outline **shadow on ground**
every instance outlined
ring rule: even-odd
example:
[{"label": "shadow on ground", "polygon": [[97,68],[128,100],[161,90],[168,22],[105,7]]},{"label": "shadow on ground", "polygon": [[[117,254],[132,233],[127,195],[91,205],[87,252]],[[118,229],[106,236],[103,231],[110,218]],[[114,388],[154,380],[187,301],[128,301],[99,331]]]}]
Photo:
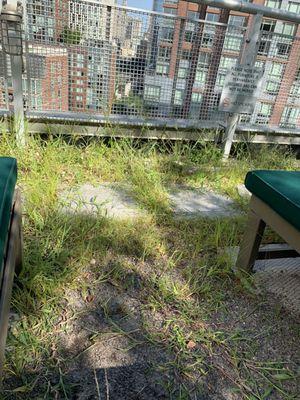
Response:
[{"label": "shadow on ground", "polygon": [[[291,335],[292,318],[282,310],[276,312],[263,300],[235,290],[233,281],[221,290],[226,290],[222,306],[216,304],[216,309],[207,316],[192,314],[186,320],[182,310],[189,312],[193,306],[205,309],[207,305],[204,298],[195,300],[191,297],[183,303],[176,291],[169,297],[160,292],[159,282],[166,277],[171,281],[185,283],[182,274],[185,267],[184,263],[172,270],[167,269],[168,260],[154,254],[161,243],[167,239],[157,231],[148,232],[145,224],[133,230],[131,223],[112,222],[104,218],[51,215],[53,232],[46,232],[47,240],[43,239],[45,232],[39,237],[32,237],[27,243],[27,270],[23,276],[24,289],[31,294],[21,308],[27,318],[33,311],[37,319],[45,319],[42,309],[33,304],[41,294],[41,286],[51,278],[63,292],[59,291],[61,312],[59,318],[51,322],[50,338],[45,344],[47,348],[42,360],[25,362],[21,372],[12,373],[15,367],[13,349],[8,357],[10,370],[4,380],[4,399],[104,399],[108,400],[151,399],[241,400],[245,394],[258,393],[265,388],[266,382],[261,378],[259,366],[264,363],[284,361],[292,370],[299,360],[299,340]],[[91,260],[81,261],[69,285],[66,273],[81,253],[96,256]],[[20,335],[11,333],[8,343],[9,347],[17,346],[21,339]],[[288,399],[271,387],[269,399]],[[54,240],[60,226],[62,232],[67,227],[62,240]],[[286,390],[297,393],[294,379]],[[195,333],[195,342],[190,340],[189,331]],[[151,234],[153,238],[150,244],[145,238]],[[233,350],[234,355],[227,352],[229,348]],[[34,254],[35,258],[29,258],[29,254]],[[205,331],[213,332],[209,337]]]}]

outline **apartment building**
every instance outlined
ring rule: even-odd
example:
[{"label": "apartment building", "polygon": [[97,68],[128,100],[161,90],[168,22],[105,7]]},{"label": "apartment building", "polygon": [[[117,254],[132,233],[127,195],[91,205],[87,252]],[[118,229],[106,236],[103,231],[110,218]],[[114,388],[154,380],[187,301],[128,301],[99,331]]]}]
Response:
[{"label": "apartment building", "polygon": [[[145,78],[145,91],[144,98],[149,107],[166,115],[182,118],[209,119],[222,120],[225,116],[218,112],[218,104],[227,70],[238,62],[243,42],[244,31],[251,25],[252,16],[245,14],[203,6],[181,0],[154,0],[154,10],[188,19],[183,29],[178,20],[167,20],[157,17],[153,26],[153,40],[152,61]],[[300,36],[300,29],[293,24],[264,18],[263,27],[264,32],[259,51],[257,66],[264,69],[264,90],[253,115],[243,116],[243,123],[258,124],[291,128],[300,127],[300,106],[299,102],[300,84],[299,40],[293,40],[294,36]],[[300,13],[300,0],[254,0],[255,3]],[[220,27],[209,25],[210,21],[227,23],[229,27],[225,30]],[[193,23],[194,19],[207,20],[206,24]]]},{"label": "apartment building", "polygon": [[66,20],[65,16],[67,11],[66,4],[61,0],[23,0],[25,38],[28,40],[27,52],[24,58],[27,75],[23,80],[24,101],[26,106],[35,111],[56,111],[67,112],[69,109],[69,80],[68,63],[69,57],[67,47],[62,43],[58,46],[63,30],[66,25]]},{"label": "apartment building", "polygon": [[95,112],[108,114],[120,110],[113,105],[124,98],[138,93],[141,86],[140,80],[144,73],[144,62],[141,58],[141,50],[144,37],[143,30],[143,21],[124,10],[114,7],[118,3],[114,0],[99,1],[93,3],[83,0],[75,2],[70,1],[69,16],[69,26],[71,30],[80,32],[80,46],[74,50],[70,64],[70,72],[76,79],[71,78],[70,93],[70,110],[75,111],[83,111],[87,109]]},{"label": "apartment building", "polygon": [[28,72],[27,79],[23,79],[23,88],[27,104],[31,109],[39,111],[41,110],[48,111],[68,111],[69,102],[68,101],[69,92],[68,59],[68,53],[66,48],[60,47],[53,45],[39,45],[33,44],[28,47],[29,52],[26,61],[26,67]]},{"label": "apartment building", "polygon": [[[28,51],[25,58],[27,75],[23,85],[27,93],[26,101],[32,110],[66,111],[98,113],[132,113],[136,116],[140,109],[146,116],[155,117],[203,120],[223,123],[226,115],[217,110],[227,70],[239,61],[245,33],[252,22],[252,16],[211,7],[201,6],[181,0],[154,0],[153,9],[161,14],[153,15],[116,7],[116,0],[97,1],[83,0],[25,0],[25,28]],[[300,127],[300,98],[299,41],[294,39],[295,35],[300,36],[299,28],[290,23],[265,19],[262,26],[263,32],[256,65],[264,69],[264,89],[252,115],[244,115],[241,120],[247,124],[277,126],[289,128]],[[300,0],[254,0],[255,2],[300,13]],[[2,90],[1,103],[5,103],[6,90]],[[226,25],[213,25],[219,21]],[[205,20],[205,24],[196,21]]]},{"label": "apartment building", "polygon": [[[27,23],[26,30],[29,42],[36,44],[30,48],[29,60],[38,57],[45,73],[34,77],[29,77],[31,71],[35,71],[37,66],[27,69],[28,78],[24,84],[31,96],[27,96],[31,109],[82,112],[86,110],[93,112],[103,112],[107,110],[107,105],[114,96],[111,89],[114,85],[114,72],[116,62],[113,55],[114,48],[113,44],[119,34],[117,26],[114,22],[114,9],[110,7],[116,5],[116,0],[102,0],[98,2],[63,0],[27,0],[25,10],[26,15],[25,19]],[[57,63],[57,53],[65,53],[64,64],[60,70],[64,77],[55,74],[50,74],[47,66]],[[63,80],[64,88],[60,93],[54,90]],[[34,95],[43,88],[43,97]],[[57,107],[51,106],[53,100]],[[41,43],[38,49],[36,43]]]}]

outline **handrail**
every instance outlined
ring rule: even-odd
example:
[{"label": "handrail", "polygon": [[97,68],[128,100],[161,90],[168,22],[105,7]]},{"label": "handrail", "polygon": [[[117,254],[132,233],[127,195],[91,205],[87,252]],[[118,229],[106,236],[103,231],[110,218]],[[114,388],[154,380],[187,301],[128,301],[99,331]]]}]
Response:
[{"label": "handrail", "polygon": [[240,0],[183,0],[194,3],[201,4],[213,7],[223,8],[235,11],[252,14],[261,14],[265,17],[287,21],[297,23],[295,24],[300,24],[300,15],[286,10],[273,8],[268,7],[256,4],[250,3]]}]

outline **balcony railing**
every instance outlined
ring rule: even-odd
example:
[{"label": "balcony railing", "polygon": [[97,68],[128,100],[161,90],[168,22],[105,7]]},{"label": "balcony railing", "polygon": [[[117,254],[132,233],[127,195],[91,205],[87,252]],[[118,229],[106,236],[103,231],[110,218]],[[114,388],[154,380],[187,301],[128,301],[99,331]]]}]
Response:
[{"label": "balcony railing", "polygon": [[[226,125],[227,114],[218,110],[220,97],[228,69],[240,61],[243,53],[247,27],[223,24],[216,22],[205,21],[123,7],[103,5],[96,1],[71,0],[62,2],[50,0],[39,2],[28,0],[24,12],[24,56],[23,95],[26,114],[29,118],[70,120],[75,122],[86,121],[91,123],[108,121],[126,124],[181,127],[217,127]],[[299,82],[298,56],[300,49],[300,37],[278,33],[275,24],[272,31],[264,31],[261,37],[256,65],[264,70],[264,83],[253,114],[242,116],[240,125],[251,130],[283,130],[300,133],[300,104],[297,98]],[[10,61],[4,53],[0,52],[0,107],[3,112],[12,108],[13,91],[11,85]]]}]

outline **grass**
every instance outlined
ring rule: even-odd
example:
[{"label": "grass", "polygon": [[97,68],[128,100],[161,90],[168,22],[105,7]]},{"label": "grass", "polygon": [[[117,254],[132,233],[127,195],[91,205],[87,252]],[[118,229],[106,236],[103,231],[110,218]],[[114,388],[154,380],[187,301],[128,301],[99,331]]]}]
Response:
[{"label": "grass", "polygon": [[[87,346],[76,355],[76,360],[98,346],[100,341],[122,337],[129,341],[127,352],[132,352],[144,343],[157,348],[164,356],[152,367],[166,377],[161,384],[170,399],[195,399],[207,390],[213,392],[216,381],[231,398],[254,400],[279,399],[296,399],[298,374],[295,357],[285,355],[294,344],[291,337],[299,338],[299,329],[289,317],[282,321],[281,312],[267,306],[267,299],[257,294],[250,279],[238,279],[232,272],[230,259],[221,249],[238,245],[245,225],[245,217],[211,221],[200,219],[182,222],[173,219],[168,200],[168,187],[178,184],[211,189],[230,196],[245,210],[248,203],[237,194],[236,186],[242,183],[247,170],[261,168],[295,169],[296,163],[295,156],[290,149],[273,146],[242,146],[236,149],[235,157],[224,165],[220,149],[210,144],[122,140],[104,140],[74,141],[61,138],[46,140],[30,138],[25,150],[19,149],[10,136],[2,135],[0,141],[0,155],[17,157],[19,165],[19,181],[25,201],[24,208],[24,268],[13,294],[14,319],[8,336],[3,399],[33,399],[74,398],[74,382],[68,378],[69,365],[75,358],[62,349],[61,338],[70,331],[71,322],[79,319],[96,307],[102,309],[106,329],[92,331]],[[96,217],[63,215],[59,195],[62,190],[87,182],[97,184],[104,182],[129,182],[134,199],[148,212],[145,217],[132,221],[113,221],[100,215]],[[111,290],[123,299],[117,307],[122,320],[115,320],[116,306],[109,295],[103,297],[100,290]],[[72,298],[77,296],[85,305],[82,309],[72,305]],[[131,301],[138,301],[139,317],[131,306]],[[270,341],[279,353],[267,352]],[[278,334],[275,329],[278,323],[281,330]],[[286,348],[280,348],[282,341],[286,343]],[[129,322],[136,326],[129,330]],[[239,306],[237,312],[233,312],[234,306]],[[276,333],[279,342],[273,342]]]}]

